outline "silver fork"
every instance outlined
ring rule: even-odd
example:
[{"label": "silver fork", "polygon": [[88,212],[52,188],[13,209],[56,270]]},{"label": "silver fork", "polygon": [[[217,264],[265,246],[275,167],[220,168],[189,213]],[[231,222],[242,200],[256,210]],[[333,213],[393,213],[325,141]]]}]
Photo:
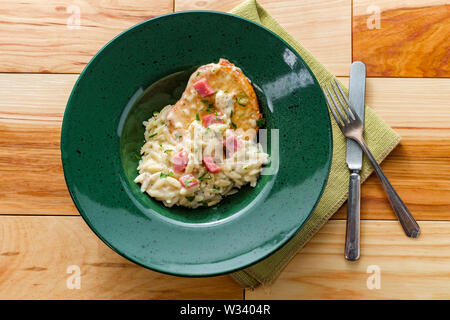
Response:
[{"label": "silver fork", "polygon": [[[382,184],[384,189],[388,196],[391,205],[407,236],[414,238],[418,237],[420,232],[420,228],[416,221],[387,178],[368,148],[363,138],[362,122],[357,115],[352,109],[346,96],[340,84],[334,78],[334,82],[329,86],[322,88],[329,108],[335,120],[345,137],[352,139],[358,143],[370,161]],[[334,95],[331,93],[330,86],[333,91]]]}]

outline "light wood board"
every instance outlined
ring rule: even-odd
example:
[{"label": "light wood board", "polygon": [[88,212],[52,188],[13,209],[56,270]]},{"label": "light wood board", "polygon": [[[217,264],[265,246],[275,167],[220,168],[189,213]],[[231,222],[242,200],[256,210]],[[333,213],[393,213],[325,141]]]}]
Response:
[{"label": "light wood board", "polygon": [[140,22],[161,14],[173,12],[173,0],[139,0],[117,1],[111,0],[99,1],[77,0],[30,0],[25,2],[13,0],[3,0],[0,9],[0,72],[70,73],[79,73],[98,50],[119,33]]},{"label": "light wood board", "polygon": [[[187,278],[171,276],[152,271],[132,263],[116,253],[102,242],[88,227],[81,217],[44,217],[34,216],[22,217],[0,216],[0,299],[220,299],[243,299],[243,289],[227,276],[204,278]],[[72,266],[78,267],[80,272],[80,288],[76,289],[76,282],[73,277],[77,275]]]},{"label": "light wood board", "polygon": [[[361,259],[356,262],[348,262],[343,258],[345,230],[345,221],[330,221],[319,232],[292,260],[275,283],[271,286],[259,288],[254,291],[246,290],[246,299],[450,299],[450,275],[450,222],[420,222],[423,231],[418,239],[412,239],[405,236],[398,222],[394,221],[378,221],[368,220],[361,223]],[[375,278],[379,270],[379,289],[377,289]]]}]

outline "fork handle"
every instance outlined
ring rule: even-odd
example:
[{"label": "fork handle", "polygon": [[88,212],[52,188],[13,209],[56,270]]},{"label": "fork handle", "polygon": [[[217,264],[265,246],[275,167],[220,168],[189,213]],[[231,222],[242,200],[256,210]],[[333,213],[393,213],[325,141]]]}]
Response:
[{"label": "fork handle", "polygon": [[412,238],[418,238],[420,231],[420,227],[408,209],[387,178],[370,151],[362,138],[360,139],[354,139],[361,147],[367,156],[376,172],[382,184],[384,189],[388,196],[391,205],[397,217],[401,224],[406,235]]},{"label": "fork handle", "polygon": [[346,230],[345,253],[345,258],[350,261],[355,261],[359,259],[360,255],[360,187],[360,178],[359,171],[354,171],[350,174],[349,183],[349,193],[348,202],[347,219]]}]

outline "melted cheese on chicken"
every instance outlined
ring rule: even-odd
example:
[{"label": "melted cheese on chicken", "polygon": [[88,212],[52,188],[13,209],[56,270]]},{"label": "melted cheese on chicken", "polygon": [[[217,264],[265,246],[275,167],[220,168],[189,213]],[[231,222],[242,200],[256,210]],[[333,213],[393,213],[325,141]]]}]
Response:
[{"label": "melted cheese on chicken", "polygon": [[[171,109],[168,115],[169,127],[173,134],[183,136],[183,130],[188,127],[191,122],[197,118],[203,119],[204,115],[221,113],[230,119],[230,128],[248,131],[247,135],[251,137],[258,131],[257,120],[262,119],[256,95],[250,82],[240,69],[225,59],[220,59],[218,63],[212,63],[199,67],[191,76],[185,90],[180,99]],[[201,79],[205,79],[210,87],[214,90],[213,94],[204,97],[195,89],[194,84]]]}]

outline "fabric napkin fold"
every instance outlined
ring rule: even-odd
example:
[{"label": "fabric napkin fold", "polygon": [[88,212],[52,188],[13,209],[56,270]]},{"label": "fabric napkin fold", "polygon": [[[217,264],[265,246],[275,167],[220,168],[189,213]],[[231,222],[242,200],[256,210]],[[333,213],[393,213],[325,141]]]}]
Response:
[{"label": "fabric napkin fold", "polygon": [[[278,276],[282,270],[295,255],[330,218],[348,198],[348,187],[349,171],[345,161],[346,141],[333,119],[332,123],[333,139],[333,149],[332,162],[329,179],[321,199],[309,219],[295,236],[281,248],[265,259],[252,266],[230,274],[238,283],[247,288],[255,288],[259,286],[272,283]],[[321,85],[327,83],[336,77],[331,73],[304,48],[275,20],[254,0],[248,0],[232,10],[230,13],[246,18],[262,25],[280,36],[295,49],[308,65]],[[371,109],[366,104],[365,117],[365,139],[376,160],[380,162],[391,152],[400,141],[400,136],[394,131]],[[361,173],[361,183],[374,171],[366,158],[364,158]]]}]

